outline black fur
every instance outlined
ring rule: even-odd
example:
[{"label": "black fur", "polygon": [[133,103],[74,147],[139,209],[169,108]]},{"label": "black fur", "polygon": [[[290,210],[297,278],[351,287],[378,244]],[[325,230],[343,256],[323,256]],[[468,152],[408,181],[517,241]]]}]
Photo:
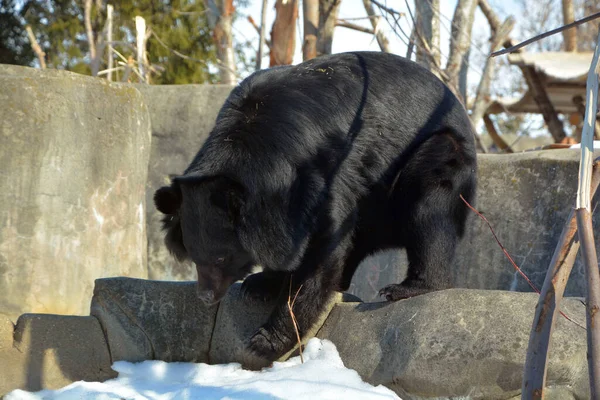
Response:
[{"label": "black fur", "polygon": [[390,301],[451,287],[450,270],[457,241],[464,233],[467,209],[458,195],[474,201],[476,160],[471,123],[462,105],[441,81],[417,64],[387,53],[356,52],[322,57],[295,66],[280,67],[255,73],[235,88],[220,111],[214,129],[182,177],[174,179],[172,186],[157,190],[155,199],[158,209],[165,212],[166,244],[177,257],[189,257],[197,264],[200,296],[208,303],[220,300],[232,282],[244,278],[254,264],[260,264],[266,272],[248,277],[242,287],[247,298],[260,299],[279,296],[278,305],[267,322],[249,341],[250,351],[271,360],[287,351],[296,341],[286,303],[290,284],[294,293],[301,287],[294,310],[301,332],[309,328],[334,291],[346,290],[358,265],[365,257],[382,249],[406,247],[409,260],[408,277],[401,283],[385,287],[380,293]]}]

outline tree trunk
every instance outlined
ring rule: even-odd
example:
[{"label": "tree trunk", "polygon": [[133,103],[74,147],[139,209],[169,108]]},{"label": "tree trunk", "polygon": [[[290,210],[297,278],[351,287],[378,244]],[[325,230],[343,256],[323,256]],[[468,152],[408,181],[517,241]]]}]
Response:
[{"label": "tree trunk", "polygon": [[473,25],[475,9],[478,3],[477,0],[459,0],[452,20],[452,25],[450,49],[450,53],[446,67],[445,72],[447,76],[447,83],[454,92],[457,93],[464,103],[465,97],[459,92],[459,83],[461,68],[468,63],[467,57],[471,43],[471,33]]},{"label": "tree trunk", "polygon": [[270,66],[284,65],[288,65],[292,64],[296,42],[296,23],[298,16],[298,0],[277,0],[275,5],[276,13],[276,17],[272,27],[271,34]]},{"label": "tree trunk", "polygon": [[319,0],[319,25],[316,48],[317,56],[332,53],[332,45],[334,30],[336,25],[337,17],[341,0]]},{"label": "tree trunk", "polygon": [[426,41],[429,46],[430,52],[422,46],[418,46],[416,56],[416,61],[432,72],[439,76],[438,70],[440,65],[441,56],[440,51],[440,31],[439,8],[439,0],[415,1],[416,11],[416,27],[421,37]]},{"label": "tree trunk", "polygon": [[108,55],[108,67],[107,65],[108,72],[107,77],[108,81],[112,81],[112,77],[114,62],[113,52],[112,37],[112,32],[113,10],[114,10],[112,5],[108,4],[107,7],[107,33]]},{"label": "tree trunk", "polygon": [[213,32],[213,38],[216,46],[220,75],[222,84],[227,84],[232,85],[236,84],[236,68],[233,48],[232,21],[234,11],[233,0],[205,0],[205,5],[209,12],[207,13],[209,25]]},{"label": "tree trunk", "polygon": [[[562,32],[563,34],[565,49],[568,52],[577,52],[577,28],[572,28]],[[574,9],[572,0],[562,0],[563,18],[563,25],[566,25],[570,23],[574,22]]]},{"label": "tree trunk", "polygon": [[317,57],[317,37],[319,25],[319,0],[303,0],[303,17],[304,21],[303,28],[304,33],[303,54],[303,61],[304,61]]}]

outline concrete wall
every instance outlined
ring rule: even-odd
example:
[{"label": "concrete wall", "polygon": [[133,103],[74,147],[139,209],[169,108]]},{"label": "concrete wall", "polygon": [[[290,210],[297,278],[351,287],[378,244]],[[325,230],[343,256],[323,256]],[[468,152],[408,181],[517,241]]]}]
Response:
[{"label": "concrete wall", "polygon": [[146,264],[147,256],[145,210],[145,188],[151,136],[148,113],[139,91],[129,85],[109,84],[105,81],[62,71],[50,70],[42,71],[30,68],[0,65],[0,311],[14,318],[24,312],[49,312],[63,314],[88,314],[94,278],[121,275],[147,278]]},{"label": "concrete wall", "polygon": [[[478,159],[478,186],[476,207],[486,216],[500,240],[515,261],[539,289],[542,285],[557,242],[571,208],[575,205],[579,160],[579,151],[567,149],[529,152],[507,155],[480,155]],[[494,239],[487,225],[475,215],[471,213],[467,233],[459,246],[454,264],[454,282],[457,287],[477,289],[496,289],[518,291],[533,291],[514,269]],[[401,281],[406,271],[407,261],[404,251],[395,251],[369,258],[362,263],[353,280],[351,292],[366,301],[377,299],[377,290],[389,283]],[[585,296],[585,283],[583,265],[578,258],[565,291],[565,296]],[[600,223],[600,218],[597,213],[592,217],[596,231]],[[600,245],[600,237],[596,234],[596,246]],[[600,152],[596,152],[595,157],[600,156]]]}]

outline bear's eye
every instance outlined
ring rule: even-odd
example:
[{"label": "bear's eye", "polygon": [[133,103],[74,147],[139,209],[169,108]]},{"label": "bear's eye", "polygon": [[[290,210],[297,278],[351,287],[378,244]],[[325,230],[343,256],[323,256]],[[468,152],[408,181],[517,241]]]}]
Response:
[{"label": "bear's eye", "polygon": [[220,257],[215,260],[215,264],[218,265],[223,264],[225,261],[225,257]]}]

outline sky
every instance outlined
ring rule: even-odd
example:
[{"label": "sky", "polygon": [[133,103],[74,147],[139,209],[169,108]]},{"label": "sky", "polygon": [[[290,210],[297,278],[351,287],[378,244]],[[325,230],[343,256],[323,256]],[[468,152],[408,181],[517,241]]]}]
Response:
[{"label": "sky", "polygon": [[[334,34],[333,45],[333,52],[337,53],[346,51],[367,50],[379,51],[380,49],[376,41],[372,35],[341,27],[337,27]],[[487,44],[490,34],[489,26],[481,11],[477,9],[474,24],[472,41],[474,57],[481,60],[486,56],[488,51]],[[442,53],[442,64],[443,66],[448,54],[451,22],[457,0],[440,0],[440,38]],[[343,19],[361,18],[366,16],[362,0],[342,0],[338,18]],[[414,0],[395,0],[385,2],[388,6],[407,15],[400,20],[405,33],[410,36],[411,25],[407,4],[414,13]],[[386,21],[382,21],[383,30],[390,42],[390,48],[393,53],[405,56],[408,42],[406,37],[398,37],[390,28]],[[517,16],[522,8],[516,0],[490,0],[490,3],[497,12],[501,19],[511,14]],[[254,43],[258,43],[258,35],[253,26],[242,17],[236,24],[234,34],[249,39]],[[249,0],[249,7],[242,10],[242,14],[252,16],[255,21],[260,21],[262,1],[258,0]],[[297,31],[296,50],[294,60],[295,64],[302,61],[301,46],[302,13],[300,12],[300,23]],[[270,31],[275,17],[274,1],[269,1],[269,6],[267,10],[267,36]],[[474,65],[470,72],[469,81],[478,81],[477,77],[481,75],[481,67]],[[370,27],[368,20],[352,20],[351,22]],[[268,66],[268,49],[264,49],[266,54],[263,60],[263,68]],[[302,7],[300,2],[300,11]]]}]

